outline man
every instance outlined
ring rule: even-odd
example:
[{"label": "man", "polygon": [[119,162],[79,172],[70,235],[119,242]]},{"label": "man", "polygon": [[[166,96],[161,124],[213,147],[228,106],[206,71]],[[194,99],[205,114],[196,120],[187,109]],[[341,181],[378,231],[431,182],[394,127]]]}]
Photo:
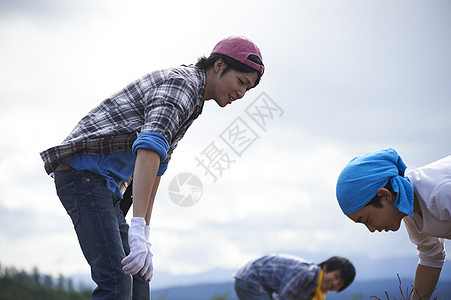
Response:
[{"label": "man", "polygon": [[334,256],[319,264],[312,263],[300,257],[284,255],[267,255],[250,262],[238,270],[235,276],[235,288],[237,295],[240,300],[269,300],[273,299],[273,294],[277,294],[275,299],[282,300],[321,300],[325,299],[325,294],[329,291],[341,291],[348,287],[354,279],[355,275],[355,269],[351,262],[345,258]]},{"label": "man", "polygon": [[[210,56],[200,58],[196,65],[183,66],[152,72],[133,82],[89,112],[76,126],[62,144],[40,153],[48,174],[54,174],[56,188],[59,198],[72,220],[83,253],[91,267],[92,278],[97,284],[91,299],[150,299],[149,282],[154,274],[149,240],[150,230],[149,224],[155,197],[161,177],[165,171],[174,149],[188,128],[201,113],[205,101],[214,99],[219,106],[223,107],[243,97],[246,92],[258,84],[265,69],[259,48],[247,38],[234,36],[221,40],[212,51]],[[123,188],[131,181],[133,175],[133,217],[129,227],[120,208]]]},{"label": "man", "polygon": [[371,152],[355,157],[343,170],[337,180],[336,195],[340,206],[344,214],[357,223],[363,223],[371,232],[378,231],[397,231],[403,219],[411,241],[417,246],[419,259],[415,277],[412,299],[430,299],[435,288],[445,261],[446,254],[443,240],[451,238],[451,155],[440,160],[411,171],[405,176],[406,165],[394,149],[389,148]]}]

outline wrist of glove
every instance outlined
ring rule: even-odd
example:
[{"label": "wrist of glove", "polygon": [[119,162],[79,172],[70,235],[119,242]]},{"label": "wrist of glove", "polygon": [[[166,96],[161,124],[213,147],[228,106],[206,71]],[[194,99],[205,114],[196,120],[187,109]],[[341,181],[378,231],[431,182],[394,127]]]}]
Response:
[{"label": "wrist of glove", "polygon": [[153,255],[150,249],[151,245],[151,244],[149,240],[150,232],[150,227],[146,225],[145,229],[145,233],[146,243],[147,253],[145,262],[144,266],[141,271],[140,274],[146,281],[150,281],[152,279],[153,275],[153,263],[152,261]]},{"label": "wrist of glove", "polygon": [[146,232],[146,222],[144,218],[140,217],[133,217],[131,220],[131,225],[128,232],[128,243],[129,241],[130,253],[120,262],[124,265],[122,270],[127,274],[135,275],[143,268],[146,262],[147,254],[147,240],[145,230]]}]

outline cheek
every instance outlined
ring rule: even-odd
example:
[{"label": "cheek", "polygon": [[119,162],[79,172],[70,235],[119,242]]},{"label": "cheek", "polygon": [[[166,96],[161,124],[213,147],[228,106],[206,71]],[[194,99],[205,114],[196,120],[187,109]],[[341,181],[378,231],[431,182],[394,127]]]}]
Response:
[{"label": "cheek", "polygon": [[228,90],[228,91],[232,90],[232,91],[236,89],[236,87],[238,84],[236,76],[231,76],[233,75],[232,70],[225,75],[223,79],[224,79],[223,83],[224,85],[224,89]]},{"label": "cheek", "polygon": [[389,217],[388,219],[386,215],[382,215],[378,217],[373,219],[371,223],[373,227],[379,228],[380,227],[384,227],[388,225],[389,225]]},{"label": "cheek", "polygon": [[380,217],[383,217],[386,223],[395,223],[399,221],[399,217],[395,210],[390,210],[392,211],[388,212],[382,216]]},{"label": "cheek", "polygon": [[233,80],[228,80],[226,83],[226,87],[227,91],[231,92],[232,91],[236,90],[235,84]]},{"label": "cheek", "polygon": [[370,217],[371,219],[371,223],[374,225],[382,225],[386,223],[390,218],[390,212],[389,212],[382,209],[373,211]]},{"label": "cheek", "polygon": [[219,85],[217,89],[217,93],[219,96],[220,97],[224,97],[230,93],[228,87],[227,89],[227,85],[225,81],[222,81],[220,85]]},{"label": "cheek", "polygon": [[326,287],[328,285],[331,279],[329,276],[324,276],[323,279],[323,283]]},{"label": "cheek", "polygon": [[218,92],[222,94],[228,93],[229,89],[230,90],[228,81],[224,80],[223,79],[218,87]]}]

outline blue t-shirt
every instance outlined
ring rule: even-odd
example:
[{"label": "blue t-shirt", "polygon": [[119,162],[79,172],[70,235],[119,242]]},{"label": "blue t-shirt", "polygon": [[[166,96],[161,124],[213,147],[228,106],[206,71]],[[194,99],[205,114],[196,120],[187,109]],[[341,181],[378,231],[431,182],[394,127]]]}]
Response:
[{"label": "blue t-shirt", "polygon": [[[147,132],[140,134],[130,150],[122,151],[106,155],[82,155],[72,159],[67,162],[74,170],[87,170],[100,175],[104,177],[106,181],[106,185],[114,194],[120,198],[122,198],[122,194],[119,189],[120,182],[121,182],[129,178],[133,175],[136,158],[136,151],[141,148],[156,151],[160,156],[162,162],[166,156],[169,146],[165,138],[161,134]],[[159,176],[163,175],[167,168],[167,164],[161,164],[157,174]]]}]

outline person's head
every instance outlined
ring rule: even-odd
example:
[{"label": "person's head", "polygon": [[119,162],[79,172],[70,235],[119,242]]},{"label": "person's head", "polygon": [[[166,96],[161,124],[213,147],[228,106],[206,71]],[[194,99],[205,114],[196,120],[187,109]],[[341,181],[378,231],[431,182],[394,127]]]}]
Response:
[{"label": "person's head", "polygon": [[407,215],[401,211],[395,206],[397,195],[392,188],[389,181],[383,188],[378,189],[375,196],[362,208],[353,213],[347,215],[350,219],[357,223],[361,223],[365,225],[370,232],[379,231],[397,231],[400,226],[402,218]]},{"label": "person's head", "polygon": [[348,287],[353,281],[356,273],[353,265],[348,259],[341,257],[337,256],[333,256],[327,260],[319,264],[319,265],[323,271],[323,276],[322,280],[321,289],[323,292],[332,291],[341,291]]},{"label": "person's head", "polygon": [[237,36],[233,36],[221,40],[213,49],[209,57],[201,57],[196,64],[197,67],[206,70],[207,74],[207,84],[204,99],[215,99],[218,104],[223,107],[235,100],[242,98],[248,90],[258,85],[265,69],[259,48],[251,41],[245,37]]},{"label": "person's head", "polygon": [[341,173],[337,181],[336,192],[336,196],[343,213],[355,222],[365,224],[371,232],[377,231],[395,231],[399,229],[402,218],[407,215],[413,216],[413,201],[414,197],[413,188],[409,181],[404,176],[406,166],[396,151],[390,148],[367,153],[356,157],[348,163]]}]

